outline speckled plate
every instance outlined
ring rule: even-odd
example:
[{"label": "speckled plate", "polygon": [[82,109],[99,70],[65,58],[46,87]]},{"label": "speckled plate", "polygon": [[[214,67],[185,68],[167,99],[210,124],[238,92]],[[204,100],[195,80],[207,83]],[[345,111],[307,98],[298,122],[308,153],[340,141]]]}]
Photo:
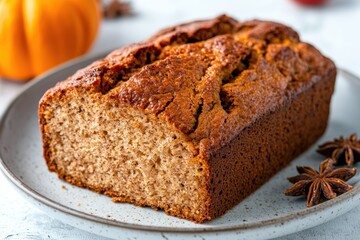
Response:
[{"label": "speckled plate", "polygon": [[[351,179],[350,183],[355,185],[353,190],[329,201],[311,208],[305,208],[305,198],[288,198],[282,194],[283,190],[290,185],[285,178],[296,174],[295,165],[308,165],[316,167],[323,158],[315,153],[316,144],[254,193],[222,217],[204,224],[197,224],[184,220],[168,216],[161,211],[155,211],[149,208],[136,207],[129,204],[118,204],[112,203],[110,198],[93,192],[70,185],[58,179],[56,175],[48,171],[43,159],[40,135],[38,126],[37,111],[38,101],[45,91],[58,81],[64,79],[80,68],[103,56],[98,56],[79,60],[63,66],[43,76],[28,85],[20,95],[11,103],[0,122],[0,168],[11,183],[31,202],[52,216],[78,228],[92,232],[99,235],[120,239],[150,239],[217,239],[221,233],[221,239],[266,239],[288,234],[318,225],[334,218],[350,210],[360,203],[360,176]],[[345,71],[339,70],[335,94],[332,103],[332,109],[330,123],[326,133],[318,142],[331,139],[340,135],[347,135],[353,132],[360,133],[360,107],[360,79]]]}]

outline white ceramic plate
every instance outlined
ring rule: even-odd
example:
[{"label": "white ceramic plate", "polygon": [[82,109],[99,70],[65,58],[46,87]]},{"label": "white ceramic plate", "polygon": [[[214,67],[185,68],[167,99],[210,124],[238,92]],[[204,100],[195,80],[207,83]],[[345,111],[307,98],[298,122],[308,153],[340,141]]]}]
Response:
[{"label": "white ceramic plate", "polygon": [[[11,103],[0,122],[0,168],[9,180],[27,199],[50,215],[78,228],[92,232],[103,236],[121,239],[129,238],[134,239],[156,238],[161,239],[217,239],[221,233],[221,239],[266,239],[288,234],[318,225],[334,218],[348,211],[360,203],[360,177],[358,176],[349,181],[356,186],[353,190],[329,201],[311,208],[305,208],[305,198],[290,198],[283,195],[283,190],[291,185],[285,178],[296,174],[295,165],[309,165],[316,168],[323,158],[315,152],[316,144],[254,193],[222,217],[204,224],[197,224],[184,220],[168,216],[161,211],[155,211],[149,208],[142,208],[127,204],[118,204],[112,203],[110,198],[93,192],[70,185],[58,179],[56,174],[49,172],[42,157],[42,151],[37,114],[38,101],[46,90],[73,73],[103,55],[85,59],[81,59],[61,67],[51,72],[28,85],[20,95]],[[360,117],[360,79],[345,71],[339,70],[335,94],[332,103],[332,111],[329,126],[326,133],[318,142],[321,142],[354,132],[360,133],[359,121]]]}]

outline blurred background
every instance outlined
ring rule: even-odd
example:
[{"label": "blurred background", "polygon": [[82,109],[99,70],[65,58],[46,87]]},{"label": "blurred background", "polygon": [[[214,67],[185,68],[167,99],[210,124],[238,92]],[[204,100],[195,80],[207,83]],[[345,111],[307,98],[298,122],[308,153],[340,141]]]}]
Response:
[{"label": "blurred background", "polygon": [[[221,14],[227,14],[239,20],[260,19],[277,21],[290,26],[299,32],[301,39],[314,45],[333,60],[340,67],[360,76],[360,65],[358,60],[360,53],[360,1],[356,0],[237,0],[130,0],[126,1],[98,0],[54,0],[50,1],[32,0],[0,0],[0,117],[12,98],[16,95],[37,76],[63,62],[82,55],[94,55],[107,52],[130,43],[144,40],[162,28],[184,22],[200,19],[212,18]],[[7,196],[0,198],[0,239],[62,239],[66,238],[77,239],[97,239],[96,236],[78,230],[51,219],[18,197],[16,193],[6,185],[1,176],[0,181],[0,196]],[[305,239],[328,239],[321,237],[325,231],[333,236],[341,236],[341,239],[353,239],[354,234],[360,234],[357,223],[349,220],[360,214],[360,208],[325,225],[306,231],[305,235],[318,237]],[[6,237],[17,232],[41,237],[37,238]],[[283,239],[303,239],[299,233]],[[348,238],[338,233],[347,228]],[[26,11],[15,4],[26,4]]]}]

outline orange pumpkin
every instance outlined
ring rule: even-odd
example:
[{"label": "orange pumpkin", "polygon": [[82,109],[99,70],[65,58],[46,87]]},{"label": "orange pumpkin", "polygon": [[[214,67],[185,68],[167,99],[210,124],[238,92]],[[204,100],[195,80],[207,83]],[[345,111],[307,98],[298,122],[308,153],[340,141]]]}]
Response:
[{"label": "orange pumpkin", "polygon": [[88,50],[95,38],[100,22],[100,0],[0,0],[0,76],[16,80],[25,81],[65,61],[83,54]]}]

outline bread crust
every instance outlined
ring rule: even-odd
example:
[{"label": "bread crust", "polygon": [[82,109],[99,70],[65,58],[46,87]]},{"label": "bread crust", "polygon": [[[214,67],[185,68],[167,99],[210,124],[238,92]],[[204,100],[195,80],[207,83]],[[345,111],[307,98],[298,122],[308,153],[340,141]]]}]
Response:
[{"label": "bread crust", "polygon": [[[169,214],[188,219],[197,222],[203,222],[221,215],[254,191],[278,171],[317,140],[326,129],[330,102],[336,76],[336,69],[334,63],[309,44],[300,41],[298,34],[289,27],[273,22],[256,20],[244,22],[239,22],[230,17],[223,15],[214,19],[184,24],[165,29],[144,42],[127,46],[110,53],[107,57],[88,66],[46,92],[39,104],[39,118],[44,150],[44,157],[50,170],[58,173],[59,177],[73,184],[112,196],[115,201],[131,202],[137,205],[150,205],[145,202],[137,202],[132,199],[120,198],[110,189],[103,189],[85,184],[81,180],[60,171],[51,155],[51,137],[47,132],[47,109],[52,101],[61,101],[62,97],[73,91],[105,97],[110,102],[136,109],[156,117],[182,136],[198,161],[203,163],[203,192],[206,211],[196,216],[190,216],[176,210],[164,210]],[[159,206],[151,205],[154,209]]]}]

